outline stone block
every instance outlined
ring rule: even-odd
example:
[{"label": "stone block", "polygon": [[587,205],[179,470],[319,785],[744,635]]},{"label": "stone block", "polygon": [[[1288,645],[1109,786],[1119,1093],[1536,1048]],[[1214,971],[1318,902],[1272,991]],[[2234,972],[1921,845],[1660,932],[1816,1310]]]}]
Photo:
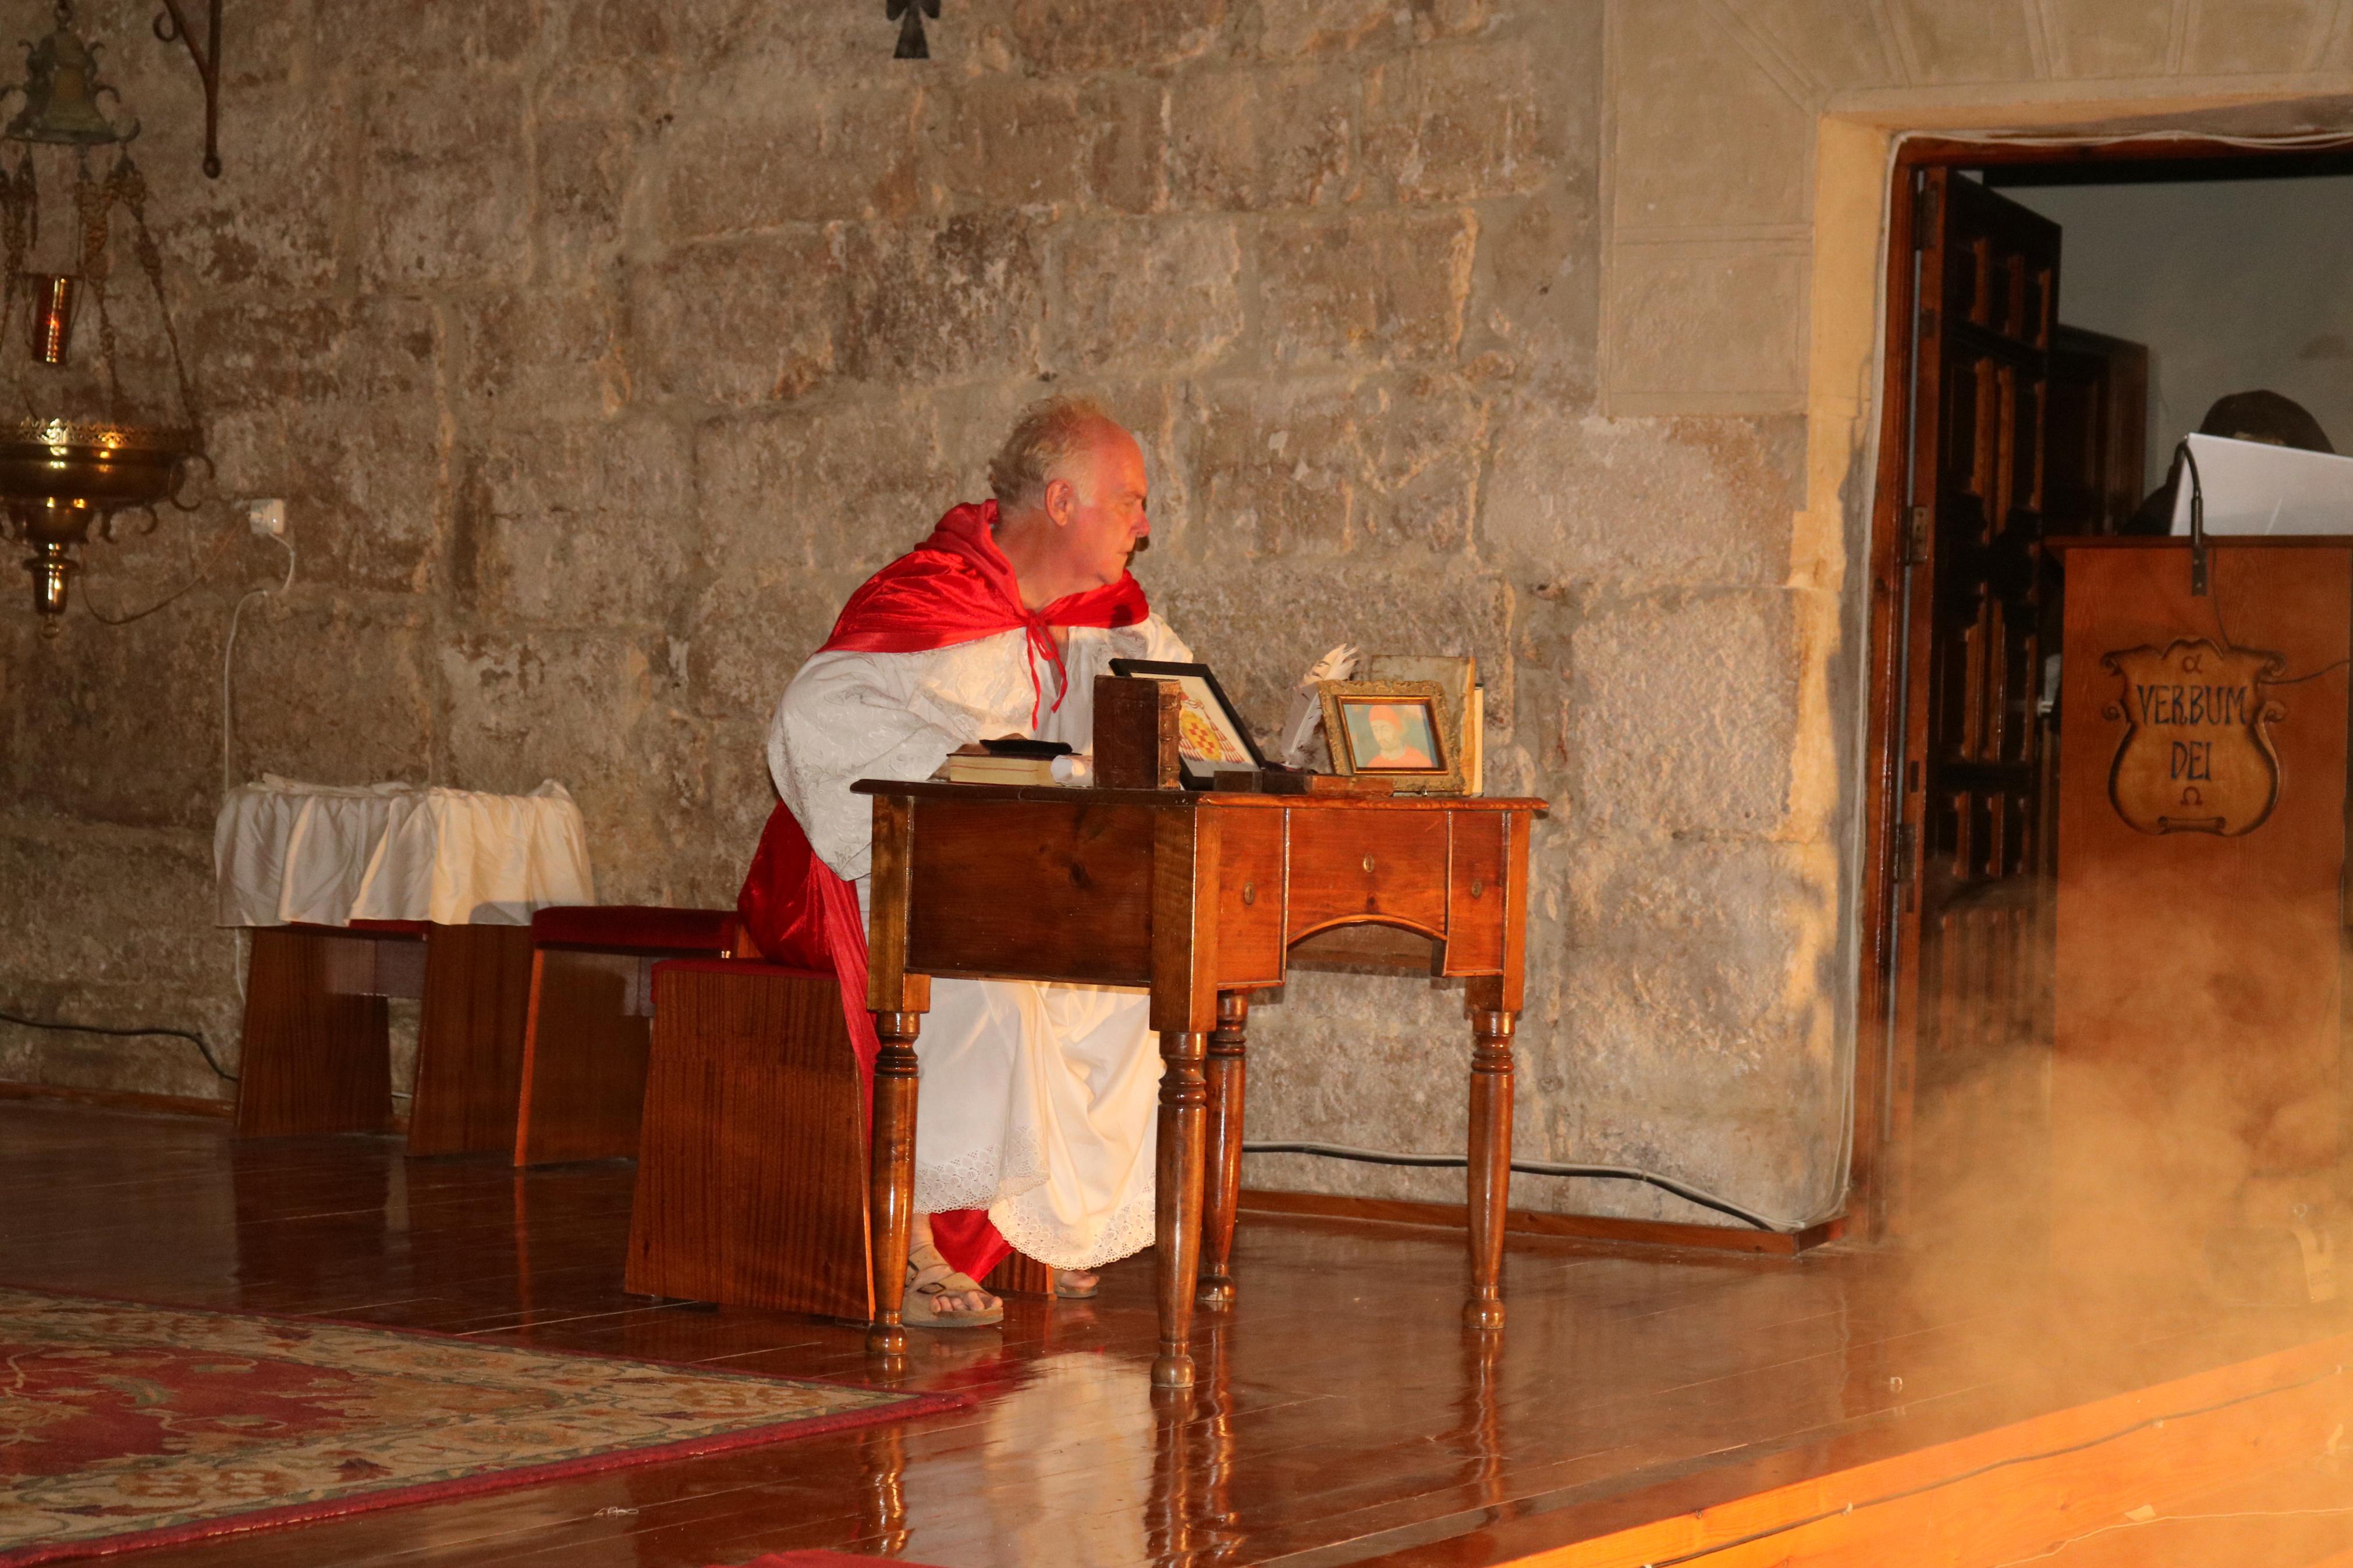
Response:
[{"label": "stone block", "polygon": [[1461,341],[1479,223],[1469,212],[1354,216],[1263,225],[1256,234],[1255,272],[1260,281],[1260,334],[1272,361],[1285,366],[1431,361],[1451,357]]},{"label": "stone block", "polygon": [[1835,909],[1811,910],[1827,890],[1813,885],[1813,856],[1803,847],[1767,842],[1702,839],[1635,841],[1609,835],[1582,839],[1567,862],[1567,943],[1573,963],[1569,995],[1579,1015],[1580,1038],[1607,1025],[1663,1046],[1650,1063],[1664,1076],[1676,1066],[1748,1077],[1768,1068],[1793,1031],[1788,998],[1810,990],[1817,976],[1798,973],[1814,953],[1804,910],[1835,922]]},{"label": "stone block", "polygon": [[1062,375],[1127,364],[1149,365],[1155,370],[1197,370],[1223,359],[1245,331],[1239,284],[1240,248],[1231,222],[1220,219],[1121,219],[1063,226],[1050,251],[1056,303],[1049,360]]},{"label": "stone block", "polygon": [[2052,0],[2045,12],[2055,51],[2069,78],[2088,79],[2161,75],[2167,70],[2175,10],[2173,0]]},{"label": "stone block", "polygon": [[533,63],[534,101],[543,121],[587,116],[610,117],[643,125],[676,109],[685,68],[681,57],[694,42],[681,36],[676,5],[649,6],[628,0],[587,0],[551,10],[547,17],[549,40]]},{"label": "stone block", "polygon": [[955,209],[1023,209],[1041,213],[1083,205],[1088,198],[1096,124],[1081,101],[1081,86],[1072,80],[995,74],[974,76],[930,100],[922,132],[902,144],[923,143],[936,150],[924,171]]},{"label": "stone block", "polygon": [[198,823],[170,829],[131,827],[17,811],[0,818],[0,863],[6,867],[5,885],[27,895],[0,902],[0,970],[11,985],[68,983],[132,986],[143,979],[172,987],[231,979],[227,934],[212,924],[216,903],[211,852],[212,812]]},{"label": "stone block", "polygon": [[459,501],[452,512],[448,581],[458,606],[475,616],[503,622],[606,626],[665,624],[684,597],[699,544],[685,432],[674,424],[646,416],[606,422],[491,428],[480,433],[458,456]]},{"label": "stone block", "polygon": [[1136,215],[1166,206],[1169,152],[1166,92],[1142,89],[1130,79],[1092,79],[1081,85],[1079,102],[1081,117],[1092,128],[1088,170],[1090,189],[1096,204],[1113,211]]},{"label": "stone block", "polygon": [[1188,61],[1228,53],[1231,48],[1229,0],[1162,0],[1151,5],[1103,5],[1093,0],[1011,0],[1006,20],[1010,44],[1022,62],[1037,71],[1051,73],[1118,70],[1159,70]]},{"label": "stone block", "polygon": [[242,616],[233,662],[234,724],[230,773],[240,781],[272,773],[320,784],[356,785],[392,780],[424,783],[432,775],[437,729],[422,607],[395,602],[375,605],[343,598],[321,599],[298,593],[288,604],[270,598],[256,600]]},{"label": "stone block", "polygon": [[2028,37],[2026,8],[1987,5],[1976,0],[1890,0],[1889,10],[1907,39],[1919,79],[1931,83],[2031,81],[2036,75],[2032,47]]},{"label": "stone block", "polygon": [[679,846],[663,868],[670,901],[698,907],[733,908],[760,836],[777,797],[767,773],[765,742],[767,715],[764,712],[711,724],[705,732],[709,776],[708,805],[688,841]]},{"label": "stone block", "polygon": [[1216,668],[1220,682],[1263,741],[1270,740],[1286,714],[1292,689],[1316,659],[1335,644],[1353,642],[1368,653],[1471,654],[1477,658],[1491,714],[1508,715],[1514,709],[1514,596],[1506,582],[1458,563],[1436,569],[1424,558],[1408,570],[1395,559],[1257,563],[1229,557],[1210,562],[1181,577],[1147,565],[1142,574],[1156,609],[1200,658]]},{"label": "stone block", "polygon": [[1799,732],[1799,629],[1793,595],[1766,589],[1664,593],[1589,605],[1571,638],[1571,708],[1567,717],[1567,744],[1577,817],[1599,831],[1772,837],[1785,827]]},{"label": "stone block", "polygon": [[1609,405],[1629,413],[1794,412],[1802,407],[1805,392],[1809,260],[1804,251],[1777,244],[1620,244],[1610,260],[1604,389]]},{"label": "stone block", "polygon": [[706,806],[702,736],[679,705],[682,673],[671,664],[669,640],[659,634],[485,631],[451,636],[438,648],[440,684],[448,723],[448,782],[458,787],[523,794],[551,777],[563,784],[579,804],[587,827],[592,867],[603,901],[652,900],[666,884],[670,858],[696,837]]},{"label": "stone block", "polygon": [[1188,456],[1207,518],[1217,521],[1177,532],[1166,542],[1200,562],[1341,552],[1356,543],[1355,521],[1364,479],[1355,392],[1346,386],[1289,381],[1271,385],[1250,384],[1214,390],[1198,409]]},{"label": "stone block", "polygon": [[1350,191],[1356,165],[1355,149],[1363,92],[1356,73],[1312,67],[1271,69],[1261,68],[1183,73],[1169,83],[1169,183],[1172,201],[1178,206],[1224,211],[1273,209],[1338,202]]},{"label": "stone block", "polygon": [[438,390],[438,349],[434,308],[421,300],[375,296],[349,300],[222,300],[191,313],[184,327],[185,350],[206,410],[267,410],[281,414],[288,405],[430,399]]},{"label": "stone block", "polygon": [[765,725],[795,673],[825,640],[840,608],[865,574],[832,567],[797,571],[771,563],[727,571],[704,584],[687,626],[685,658],[692,710],[708,721]]},{"label": "stone block", "polygon": [[1458,377],[1428,374],[1337,385],[1302,382],[1225,388],[1196,409],[1190,462],[1218,537],[1179,538],[1181,548],[1212,556],[1237,549],[1261,557],[1412,548],[1442,556],[1465,543],[1485,453],[1486,402]]},{"label": "stone block", "polygon": [[1612,217],[1619,230],[1802,224],[1808,220],[1808,177],[1814,116],[1709,8],[1694,0],[1618,8],[1618,66],[1613,93]]},{"label": "stone block", "polygon": [[638,132],[628,124],[607,119],[542,120],[537,123],[533,195],[533,235],[539,277],[575,279],[597,273],[621,246],[624,207],[641,152]]},{"label": "stone block", "polygon": [[717,577],[773,568],[790,573],[827,570],[856,574],[850,584],[919,542],[960,493],[941,473],[940,449],[927,413],[915,399],[886,397],[713,417],[698,425],[693,435],[694,505],[702,520],[704,569]]},{"label": "stone block", "polygon": [[372,592],[410,592],[426,586],[438,552],[446,435],[438,405],[425,399],[388,397],[374,402],[335,401],[282,405],[286,469],[260,493],[281,496],[289,502],[289,537],[301,552],[300,581],[307,586],[337,585]]},{"label": "stone block", "polygon": [[478,6],[460,5],[425,5],[391,11],[322,5],[313,12],[312,55],[325,71],[414,77],[437,72],[473,72],[520,66],[540,43],[549,16],[541,7]]},{"label": "stone block", "polygon": [[1633,592],[1672,585],[1770,586],[1788,577],[1793,513],[1803,504],[1805,426],[1801,416],[1616,420],[1565,412],[1535,395],[1516,399],[1501,423],[1480,535],[1482,553],[1555,589]]},{"label": "stone block", "polygon": [[1546,189],[1529,198],[1490,204],[1466,311],[1465,353],[1492,350],[1531,376],[1556,407],[1574,409],[1590,405],[1596,391],[1601,268],[1594,168],[1583,163],[1557,171]]},{"label": "stone block", "polygon": [[1031,226],[1013,215],[989,214],[850,231],[845,237],[843,266],[849,299],[842,318],[841,360],[844,374],[901,386],[989,375],[1021,376],[1036,374],[1045,304],[1042,261]]},{"label": "stone block", "polygon": [[630,363],[642,368],[650,390],[700,403],[740,405],[795,398],[838,369],[837,335],[846,305],[842,268],[834,239],[822,229],[796,228],[773,235],[685,247],[630,269]]},{"label": "stone block", "polygon": [[[209,824],[217,804],[220,763],[219,661],[227,608],[221,594],[201,589],[165,610],[120,628],[100,626],[77,607],[57,637],[24,637],[9,679],[15,802],[23,809],[55,813],[59,832],[77,822],[190,827]],[[90,596],[118,615],[159,598],[168,588],[132,588],[113,579],[110,547],[95,546],[83,552],[97,581]],[[11,617],[31,618],[20,601],[8,605]],[[22,576],[7,585],[12,595],[26,593]],[[16,884],[28,897],[38,883]]]},{"label": "stone block", "polygon": [[1394,42],[1409,26],[1411,14],[1390,0],[1277,0],[1271,4],[1261,2],[1256,8],[1255,48],[1271,59],[1346,54],[1370,46]]},{"label": "stone block", "polygon": [[[235,934],[214,926],[210,827],[155,832],[17,814],[0,820],[0,886],[40,891],[0,904],[0,980],[13,1010],[41,1019],[117,1027],[167,1026],[200,1033],[224,1067],[234,1072],[240,1020],[234,981],[238,950]],[[235,1087],[217,1079],[191,1043],[171,1037],[116,1037],[0,1026],[0,1073],[14,1079],[206,1098],[233,1099]]]},{"label": "stone block", "polygon": [[1400,203],[1465,202],[1532,191],[1549,177],[1561,159],[1562,142],[1549,110],[1557,63],[1545,60],[1523,42],[1415,49],[1368,72],[1364,84],[1363,154],[1366,175],[1387,184]]},{"label": "stone block", "polygon": [[601,419],[620,411],[630,388],[622,353],[623,312],[616,288],[601,278],[582,284],[466,296],[448,300],[441,308],[448,347],[448,379],[450,399],[478,418],[544,420],[558,417]]},{"label": "stone block", "polygon": [[690,100],[680,119],[660,139],[649,173],[667,238],[692,240],[801,223],[902,217],[914,212],[918,200],[917,160],[938,99],[918,78],[900,77],[833,91],[812,80],[796,92],[777,94],[770,81],[742,80],[737,92]]},{"label": "stone block", "polygon": [[401,78],[367,80],[354,92],[363,137],[355,195],[356,252],[360,275],[372,286],[396,290],[428,284],[521,283],[530,268],[532,189],[527,163],[518,157],[485,156],[486,150],[526,145],[527,106],[524,88],[516,77],[472,74],[421,82]]},{"label": "stone block", "polygon": [[[669,37],[683,66],[691,73],[706,76],[733,68],[746,71],[749,83],[787,77],[820,83],[839,82],[882,68],[907,74],[905,63],[892,60],[897,28],[878,9],[862,24],[827,7],[775,4],[773,0],[678,0],[667,9]],[[617,9],[643,9],[637,0],[608,0]]]},{"label": "stone block", "polygon": [[[223,174],[218,180],[183,178],[176,161],[150,166],[150,219],[164,259],[166,284],[183,322],[195,303],[225,290],[262,289],[276,295],[330,288],[337,272],[337,222],[359,140],[339,86],[311,96],[294,97],[277,91],[249,93],[232,130],[224,131]],[[185,143],[194,147],[202,130],[198,107]],[[130,229],[118,219],[118,235],[127,240]]]}]

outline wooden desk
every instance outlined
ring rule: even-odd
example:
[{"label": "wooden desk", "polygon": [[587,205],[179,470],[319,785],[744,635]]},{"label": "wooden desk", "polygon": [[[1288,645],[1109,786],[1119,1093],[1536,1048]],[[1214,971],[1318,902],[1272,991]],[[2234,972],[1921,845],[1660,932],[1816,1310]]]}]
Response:
[{"label": "wooden desk", "polygon": [[905,1352],[899,1312],[912,1211],[918,1033],[932,975],[1146,986],[1163,1054],[1155,1174],[1160,1344],[1153,1382],[1179,1388],[1194,1381],[1188,1346],[1198,1283],[1210,1310],[1231,1303],[1230,1242],[1239,1186],[1248,991],[1282,984],[1291,946],[1324,930],[1363,924],[1399,927],[1430,942],[1432,973],[1466,978],[1472,1028],[1469,1175],[1471,1289],[1465,1320],[1489,1329],[1504,1321],[1498,1280],[1510,1160],[1513,1031],[1522,1005],[1528,826],[1546,802],[1525,798],[1308,796],[861,781],[853,788],[874,797],[869,998],[880,1035],[871,1140],[876,1318],[869,1347],[888,1356]]}]

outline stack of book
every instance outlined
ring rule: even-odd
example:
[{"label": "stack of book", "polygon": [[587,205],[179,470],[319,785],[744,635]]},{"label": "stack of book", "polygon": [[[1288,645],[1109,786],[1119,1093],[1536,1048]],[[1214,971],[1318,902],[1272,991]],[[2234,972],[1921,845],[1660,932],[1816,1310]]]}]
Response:
[{"label": "stack of book", "polygon": [[962,746],[949,755],[932,777],[951,782],[996,784],[1084,786],[1092,783],[1092,758],[1071,753],[1068,747],[1056,742],[1022,742],[1017,750],[1006,742],[984,742]]}]

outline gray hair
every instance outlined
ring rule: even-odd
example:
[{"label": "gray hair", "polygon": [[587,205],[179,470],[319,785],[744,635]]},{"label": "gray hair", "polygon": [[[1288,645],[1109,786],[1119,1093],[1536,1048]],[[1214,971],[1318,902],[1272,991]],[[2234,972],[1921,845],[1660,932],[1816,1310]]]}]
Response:
[{"label": "gray hair", "polygon": [[1057,395],[1036,402],[1023,411],[987,469],[991,489],[1000,509],[1008,510],[1035,502],[1068,461],[1082,451],[1105,429],[1124,430],[1100,403],[1082,396]]}]

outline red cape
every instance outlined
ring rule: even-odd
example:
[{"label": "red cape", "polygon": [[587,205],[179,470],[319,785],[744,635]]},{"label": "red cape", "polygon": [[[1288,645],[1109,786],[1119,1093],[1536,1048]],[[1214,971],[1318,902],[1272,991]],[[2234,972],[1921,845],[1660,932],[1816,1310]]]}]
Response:
[{"label": "red cape", "polygon": [[[1107,586],[1060,599],[1034,613],[1023,605],[1013,568],[995,542],[996,502],[951,510],[923,542],[878,573],[851,595],[821,651],[916,652],[955,646],[1026,628],[1032,681],[1043,701],[1037,665],[1041,654],[1056,672],[1058,708],[1066,677],[1051,628],[1061,626],[1116,627],[1140,623],[1150,612],[1142,588],[1130,574]],[[770,816],[739,897],[738,914],[762,955],[774,963],[835,973],[869,1100],[879,1040],[867,1010],[868,964],[865,931],[854,889],[815,854],[801,826],[780,801]],[[982,1210],[959,1210],[933,1216],[934,1239],[949,1263],[980,1279],[1011,1250]]]}]

